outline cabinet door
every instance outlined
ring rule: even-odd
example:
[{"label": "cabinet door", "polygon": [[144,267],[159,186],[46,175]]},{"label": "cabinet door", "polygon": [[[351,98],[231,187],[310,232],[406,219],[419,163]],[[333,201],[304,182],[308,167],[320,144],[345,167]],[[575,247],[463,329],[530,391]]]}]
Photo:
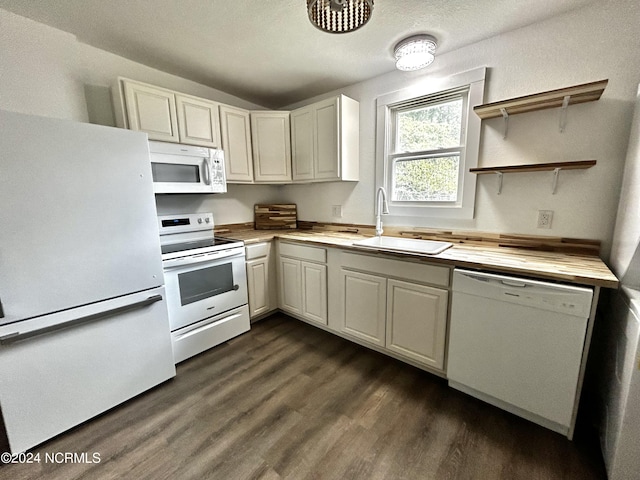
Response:
[{"label": "cabinet door", "polygon": [[220,148],[220,131],[219,122],[218,103],[181,95],[176,95],[176,100],[179,134],[181,143],[190,144],[214,148]]},{"label": "cabinet door", "polygon": [[134,82],[124,81],[123,85],[126,107],[126,111],[129,129],[146,132],[150,140],[156,140],[172,142],[179,142],[176,108],[175,95],[170,91],[144,84]]},{"label": "cabinet door", "polygon": [[448,291],[395,280],[388,280],[386,345],[388,349],[431,367],[443,370],[445,349]]},{"label": "cabinet door", "polygon": [[254,179],[256,183],[282,183],[291,181],[291,156],[289,112],[251,112],[251,130],[254,164]]},{"label": "cabinet door", "polygon": [[314,167],[316,179],[325,180],[340,180],[339,134],[338,115],[338,101],[337,97],[315,104],[315,128],[316,136],[314,145],[315,151],[315,162]]},{"label": "cabinet door", "polygon": [[281,309],[295,314],[302,314],[302,300],[301,277],[301,261],[282,257],[279,260],[279,301]]},{"label": "cabinet door", "polygon": [[340,307],[342,320],[341,331],[379,346],[384,346],[385,338],[386,292],[386,279],[378,276],[341,269],[342,283],[341,287],[344,292],[343,303]]},{"label": "cabinet door", "polygon": [[305,107],[291,112],[291,130],[292,162],[292,175],[294,181],[314,180],[314,170],[313,166],[314,160],[314,128],[313,123],[314,109],[311,107]]},{"label": "cabinet door", "polygon": [[249,111],[224,105],[220,105],[221,140],[224,152],[227,182],[230,183],[253,183],[253,162],[250,127],[250,120]]},{"label": "cabinet door", "polygon": [[269,264],[267,256],[259,259],[247,261],[246,263],[249,304],[250,317],[252,318],[267,312],[270,310],[269,279]]},{"label": "cabinet door", "polygon": [[327,266],[306,262],[301,262],[302,288],[302,316],[308,319],[322,324],[327,325]]}]

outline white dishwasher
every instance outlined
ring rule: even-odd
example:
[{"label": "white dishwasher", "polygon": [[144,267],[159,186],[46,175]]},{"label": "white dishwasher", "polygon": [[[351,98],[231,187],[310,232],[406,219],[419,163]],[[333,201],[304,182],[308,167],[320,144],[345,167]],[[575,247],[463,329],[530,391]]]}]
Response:
[{"label": "white dishwasher", "polygon": [[592,289],[456,269],[453,276],[453,284],[447,374],[450,386],[567,436],[572,437],[577,387],[593,293]]}]

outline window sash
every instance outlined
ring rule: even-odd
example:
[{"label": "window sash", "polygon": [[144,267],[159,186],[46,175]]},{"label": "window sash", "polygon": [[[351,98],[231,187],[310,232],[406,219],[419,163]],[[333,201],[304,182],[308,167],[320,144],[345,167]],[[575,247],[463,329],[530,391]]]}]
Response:
[{"label": "window sash", "polygon": [[[422,206],[426,207],[449,206],[455,206],[461,203],[464,174],[464,166],[463,162],[464,154],[464,147],[418,152],[413,152],[409,154],[399,154],[389,155],[386,165],[388,183],[385,187],[389,193],[389,205],[394,206]],[[448,157],[459,157],[456,190],[456,198],[452,200],[396,200],[395,187],[396,179],[394,175],[395,171],[395,165],[397,162],[417,160],[427,160],[431,158],[445,158]]]},{"label": "window sash", "polygon": [[[459,205],[463,194],[464,181],[466,130],[469,86],[463,87],[414,98],[388,106],[389,118],[392,125],[390,143],[386,152],[385,167],[386,187],[393,204],[424,206],[449,205]],[[423,158],[431,158],[450,155],[454,153],[459,154],[459,164],[456,195],[456,199],[448,201],[437,201],[407,200],[403,201],[393,200],[396,196],[394,190],[395,183],[394,172],[394,164],[398,159]],[[399,130],[398,114],[407,112],[426,107],[440,105],[462,99],[460,126],[460,144],[454,147],[401,152],[397,151],[400,135]]]},{"label": "window sash", "polygon": [[[465,128],[468,103],[468,87],[445,92],[441,95],[437,95],[433,96],[429,95],[415,99],[389,106],[390,119],[392,126],[391,144],[387,154],[392,154],[399,153],[400,133],[400,123],[398,119],[399,114],[406,113],[421,109],[450,103],[458,100],[462,100],[460,116],[460,134],[458,140],[458,145],[462,146],[465,144],[466,134]],[[415,150],[410,151],[415,153]]]},{"label": "window sash", "polygon": [[376,187],[384,186],[390,195],[392,162],[396,159],[407,158],[428,154],[437,154],[451,153],[451,149],[439,149],[432,151],[408,152],[396,152],[392,149],[396,126],[393,111],[442,102],[457,95],[466,94],[463,109],[461,148],[460,152],[464,158],[464,166],[460,166],[458,201],[442,203],[434,202],[389,202],[390,215],[386,221],[392,224],[432,225],[432,219],[472,219],[474,215],[476,195],[476,175],[470,173],[468,169],[477,166],[479,152],[481,120],[471,111],[471,105],[483,104],[486,67],[481,67],[469,71],[443,77],[420,77],[404,88],[381,95],[376,100]]}]

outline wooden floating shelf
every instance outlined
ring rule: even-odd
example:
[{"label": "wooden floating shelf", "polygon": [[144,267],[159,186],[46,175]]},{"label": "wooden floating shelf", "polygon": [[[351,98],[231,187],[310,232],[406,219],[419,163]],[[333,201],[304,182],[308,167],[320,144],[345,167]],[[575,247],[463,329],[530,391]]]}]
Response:
[{"label": "wooden floating shelf", "polygon": [[586,160],[582,161],[560,162],[502,166],[473,168],[469,169],[469,173],[482,174],[497,174],[498,181],[497,190],[497,194],[501,194],[503,182],[503,173],[521,173],[528,172],[551,171],[553,172],[552,184],[551,189],[552,194],[556,193],[558,179],[560,170],[583,169],[587,169],[593,167],[598,162],[595,160]]},{"label": "wooden floating shelf", "polygon": [[481,174],[498,173],[497,172],[505,173],[526,172],[549,171],[553,171],[557,169],[565,170],[568,169],[585,169],[593,167],[598,162],[595,160],[585,160],[583,161],[561,162],[542,163],[519,165],[514,165],[490,167],[472,168],[468,171],[472,173]]},{"label": "wooden floating shelf", "polygon": [[511,115],[534,111],[551,108],[566,107],[565,102],[565,97],[569,97],[567,105],[583,103],[599,100],[604,90],[608,83],[608,79],[600,81],[524,96],[497,102],[480,105],[474,107],[474,112],[482,119],[487,119],[499,117],[503,117],[505,113]]}]

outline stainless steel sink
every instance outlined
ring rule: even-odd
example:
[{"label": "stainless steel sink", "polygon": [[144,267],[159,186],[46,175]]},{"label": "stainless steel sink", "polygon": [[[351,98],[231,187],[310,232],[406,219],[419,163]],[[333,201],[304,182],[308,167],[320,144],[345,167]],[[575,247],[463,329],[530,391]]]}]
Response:
[{"label": "stainless steel sink", "polygon": [[429,255],[434,255],[440,253],[453,245],[449,242],[425,240],[383,236],[378,236],[353,242],[354,246],[383,251],[403,252],[416,254]]}]

